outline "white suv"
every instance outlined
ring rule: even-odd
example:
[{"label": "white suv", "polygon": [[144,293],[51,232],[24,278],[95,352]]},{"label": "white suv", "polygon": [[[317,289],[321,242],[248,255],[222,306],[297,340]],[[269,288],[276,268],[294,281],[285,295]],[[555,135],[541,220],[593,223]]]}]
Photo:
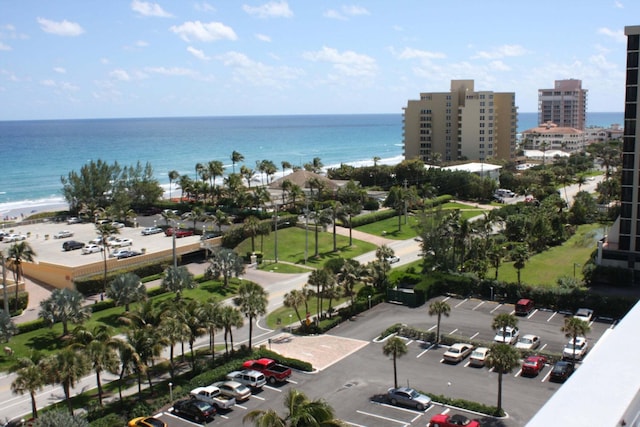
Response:
[{"label": "white suv", "polygon": [[496,334],[493,340],[500,343],[513,344],[518,340],[519,336],[519,330],[516,326],[515,328],[510,327],[506,327],[506,329],[501,329],[496,331]]}]

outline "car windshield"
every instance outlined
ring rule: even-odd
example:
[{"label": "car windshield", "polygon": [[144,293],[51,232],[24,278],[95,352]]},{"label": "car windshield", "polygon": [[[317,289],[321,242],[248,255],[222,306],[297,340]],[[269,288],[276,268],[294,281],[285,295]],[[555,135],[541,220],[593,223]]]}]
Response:
[{"label": "car windshield", "polygon": [[533,342],[533,340],[529,338],[525,338],[521,339],[521,342],[527,344],[529,344]]},{"label": "car windshield", "polygon": [[414,399],[420,396],[420,394],[415,390],[411,390],[409,393],[410,397],[413,399]]}]

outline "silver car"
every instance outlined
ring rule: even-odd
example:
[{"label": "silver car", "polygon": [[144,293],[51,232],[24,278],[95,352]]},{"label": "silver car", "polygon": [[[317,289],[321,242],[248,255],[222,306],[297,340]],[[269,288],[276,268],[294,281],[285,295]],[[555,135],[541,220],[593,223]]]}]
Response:
[{"label": "silver car", "polygon": [[402,387],[398,388],[389,388],[387,395],[389,400],[392,405],[399,405],[413,407],[420,411],[424,411],[431,403],[431,398],[416,391],[415,389],[407,387]]}]

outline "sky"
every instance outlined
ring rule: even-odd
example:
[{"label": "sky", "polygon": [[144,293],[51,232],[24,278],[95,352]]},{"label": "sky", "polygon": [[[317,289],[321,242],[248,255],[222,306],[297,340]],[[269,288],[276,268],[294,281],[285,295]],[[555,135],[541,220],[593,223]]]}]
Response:
[{"label": "sky", "polygon": [[625,26],[640,25],[640,0],[446,0],[370,0],[364,1],[254,0],[194,1],[90,0],[0,0],[0,120],[206,116],[401,113],[409,100],[418,99],[421,92],[449,92],[452,79],[473,79],[477,91],[515,92],[519,112],[537,112],[538,89],[553,88],[555,80],[580,79],[588,94],[588,112],[623,112],[626,50]]}]

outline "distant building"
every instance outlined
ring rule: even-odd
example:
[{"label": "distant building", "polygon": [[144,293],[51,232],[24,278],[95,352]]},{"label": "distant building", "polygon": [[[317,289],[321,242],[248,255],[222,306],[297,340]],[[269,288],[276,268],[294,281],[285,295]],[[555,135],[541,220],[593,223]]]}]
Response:
[{"label": "distant building", "polygon": [[555,123],[559,126],[584,130],[586,125],[587,97],[587,90],[582,88],[582,80],[570,79],[568,80],[556,80],[553,89],[538,89],[538,123],[545,123],[550,122]]},{"label": "distant building", "polygon": [[492,164],[477,162],[470,162],[451,166],[443,167],[442,170],[455,171],[463,171],[471,173],[478,175],[483,178],[489,178],[497,182],[499,182],[500,173],[502,166]]},{"label": "distant building", "polygon": [[621,140],[623,135],[623,128],[618,124],[612,124],[610,127],[606,128],[590,126],[585,129],[586,139],[586,144],[597,143],[603,143],[612,140]]},{"label": "distant building", "polygon": [[560,127],[552,122],[547,122],[535,128],[529,129],[522,132],[522,141],[524,150],[538,150],[542,151],[551,150],[557,150],[572,153],[582,151],[586,144],[586,139],[585,132],[571,127]]},{"label": "distant building", "polygon": [[497,93],[490,91],[474,91],[474,80],[451,80],[451,92],[421,93],[419,100],[410,100],[404,110],[403,126],[404,130],[404,151],[405,159],[419,158],[426,163],[450,162],[463,159],[481,161],[489,159],[511,160],[515,158],[517,123],[517,108],[515,104],[515,93]]}]

